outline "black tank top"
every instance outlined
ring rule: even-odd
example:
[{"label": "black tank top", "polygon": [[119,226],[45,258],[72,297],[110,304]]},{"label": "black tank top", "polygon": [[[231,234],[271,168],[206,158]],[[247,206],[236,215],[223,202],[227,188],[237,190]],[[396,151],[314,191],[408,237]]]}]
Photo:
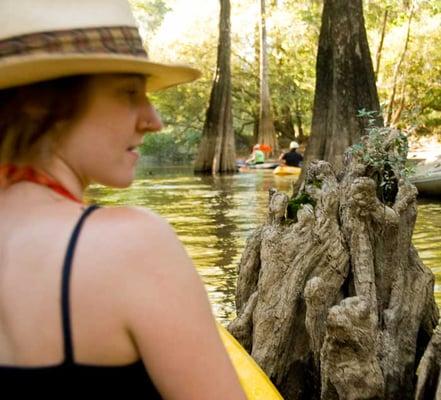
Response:
[{"label": "black tank top", "polygon": [[97,209],[97,206],[90,206],[83,213],[75,227],[69,242],[63,266],[61,295],[62,317],[62,325],[64,340],[64,361],[60,364],[52,366],[32,367],[0,366],[0,386],[3,396],[10,398],[35,398],[66,399],[70,398],[83,399],[100,399],[109,398],[132,399],[136,398],[149,399],[162,399],[147,373],[141,360],[128,365],[112,366],[87,365],[75,363],[73,356],[72,336],[70,316],[69,295],[69,287],[70,275],[74,253],[78,237],[84,222],[90,213]]}]

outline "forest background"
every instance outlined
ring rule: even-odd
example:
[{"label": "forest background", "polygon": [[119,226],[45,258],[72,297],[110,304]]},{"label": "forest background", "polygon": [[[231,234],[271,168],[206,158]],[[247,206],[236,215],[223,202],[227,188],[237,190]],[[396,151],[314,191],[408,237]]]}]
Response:
[{"label": "forest background", "polygon": [[[364,0],[365,23],[381,106],[387,123],[407,133],[411,143],[423,137],[441,140],[441,0]],[[165,129],[161,134],[147,135],[141,152],[159,163],[191,162],[196,154],[203,127],[216,66],[219,26],[219,2],[215,0],[130,0],[150,56],[154,60],[192,64],[202,71],[202,78],[194,83],[167,90],[151,96],[165,123]],[[269,84],[273,117],[280,148],[287,148],[290,141],[295,139],[305,144],[310,131],[315,84],[315,68],[323,2],[319,0],[270,0],[267,5],[266,15],[269,71]],[[256,141],[259,116],[259,38],[260,2],[253,0],[231,0],[231,19],[233,122],[238,157],[246,156]]]}]

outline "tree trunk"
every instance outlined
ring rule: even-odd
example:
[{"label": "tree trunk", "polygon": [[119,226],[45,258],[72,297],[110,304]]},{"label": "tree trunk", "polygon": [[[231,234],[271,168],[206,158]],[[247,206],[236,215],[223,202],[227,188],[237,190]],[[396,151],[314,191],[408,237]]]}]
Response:
[{"label": "tree trunk", "polygon": [[259,116],[257,112],[254,118],[253,127],[253,143],[258,143],[259,129]]},{"label": "tree trunk", "polygon": [[272,154],[276,154],[278,150],[278,144],[271,111],[271,104],[269,88],[268,75],[267,41],[266,34],[266,21],[265,0],[260,0],[261,9],[260,20],[260,39],[260,107],[259,124],[258,143],[269,145],[272,149]]},{"label": "tree trunk", "polygon": [[391,122],[390,126],[397,126],[398,123],[400,119],[402,113],[405,107],[406,96],[405,91],[406,93],[406,76],[403,76],[403,83],[401,92],[400,96],[400,100],[397,109],[394,111]]},{"label": "tree trunk", "polygon": [[[261,40],[260,35],[260,24],[258,20],[254,27],[254,59],[255,65],[260,67]],[[260,113],[260,99],[256,104],[254,116],[253,139],[254,144],[258,143],[259,139],[259,135]],[[260,75],[259,80],[260,82]]]},{"label": "tree trunk", "polygon": [[235,144],[232,118],[231,89],[231,50],[230,27],[230,0],[220,0],[220,10],[219,37],[217,66],[204,126],[201,143],[199,147],[198,155],[195,164],[195,171],[204,173],[233,172],[236,170],[235,153]]},{"label": "tree trunk", "polygon": [[387,5],[384,14],[382,28],[380,42],[377,50],[376,59],[376,63],[375,74],[376,82],[378,79],[378,75],[379,73],[381,60],[382,52],[384,41],[387,25],[388,14],[389,10],[388,11]]},{"label": "tree trunk", "polygon": [[301,109],[300,108],[299,102],[297,99],[296,104],[296,121],[298,132],[298,141],[302,144],[305,140],[303,128],[302,117]]},{"label": "tree trunk", "polygon": [[411,24],[413,17],[415,9],[413,1],[411,7],[409,14],[405,44],[402,52],[400,58],[397,63],[394,70],[393,83],[391,95],[389,100],[387,109],[385,125],[388,126],[391,124],[394,107],[396,91],[397,90],[398,80],[401,66],[405,58],[407,52],[410,36]]},{"label": "tree trunk", "polygon": [[[278,387],[286,400],[414,399],[416,368],[440,316],[433,295],[434,275],[421,261],[411,241],[417,210],[415,187],[403,178],[407,149],[404,135],[381,128],[380,134],[365,136],[361,149],[348,154],[341,177],[338,181],[331,165],[325,161],[313,161],[308,165],[299,195],[293,200],[285,194],[271,190],[267,222],[255,230],[248,240],[240,262],[236,299],[237,317],[228,328],[251,354]],[[377,159],[379,149],[384,149],[385,169],[368,161]]]},{"label": "tree trunk", "polygon": [[287,105],[283,105],[280,110],[280,114],[276,114],[276,118],[274,120],[274,127],[281,135],[286,137],[290,140],[295,140],[296,136],[292,117],[290,107]]},{"label": "tree trunk", "polygon": [[[364,134],[367,123],[366,119],[356,117],[359,110],[375,111],[379,113],[380,109],[373,68],[364,23],[362,0],[325,0],[322,16],[322,21],[316,67],[316,83],[311,132],[305,156],[305,163],[316,159],[330,161],[337,170],[341,170],[344,150],[349,146],[360,141],[360,137]],[[382,125],[382,117],[378,116],[378,125]],[[304,180],[303,173],[299,183]]]}]

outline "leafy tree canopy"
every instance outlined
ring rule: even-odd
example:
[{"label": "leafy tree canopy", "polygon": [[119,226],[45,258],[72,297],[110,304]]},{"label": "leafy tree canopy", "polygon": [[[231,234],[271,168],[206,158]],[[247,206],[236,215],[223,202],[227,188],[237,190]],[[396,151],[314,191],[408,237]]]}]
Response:
[{"label": "leafy tree canopy", "polygon": [[[396,80],[396,94],[394,102],[395,118],[394,125],[417,134],[441,134],[441,23],[441,0],[365,0],[365,20],[373,61],[377,56],[381,38],[385,10],[387,18],[377,83],[381,104],[386,110],[393,87],[395,68],[402,54],[412,5],[414,9],[410,29],[409,44]],[[191,8],[186,0],[130,0],[143,32],[152,58],[172,62],[183,62],[195,65],[202,70],[203,76],[198,82],[162,92],[153,96],[170,133],[184,138],[187,132],[201,132],[203,124],[216,63],[219,8],[218,2],[192,1]],[[270,88],[271,98],[282,147],[291,139],[288,129],[291,123],[295,135],[299,134],[299,122],[306,135],[310,126],[315,76],[315,64],[321,18],[322,1],[302,0],[280,0],[268,2],[267,19]],[[259,15],[258,2],[251,0],[232,0],[232,55],[234,128],[236,133],[239,152],[247,152],[254,139],[255,121],[258,114],[259,89],[258,34],[257,27]],[[189,135],[193,143],[197,143],[193,134]]]}]

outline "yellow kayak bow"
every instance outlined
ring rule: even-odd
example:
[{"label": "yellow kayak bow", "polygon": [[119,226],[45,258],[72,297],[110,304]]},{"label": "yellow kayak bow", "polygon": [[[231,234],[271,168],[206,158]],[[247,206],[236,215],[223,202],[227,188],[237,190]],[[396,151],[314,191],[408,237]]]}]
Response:
[{"label": "yellow kayak bow", "polygon": [[221,338],[233,364],[243,389],[245,392],[249,400],[283,400],[283,398],[268,377],[253,359],[240,344],[223,326],[218,323],[217,325]]}]

